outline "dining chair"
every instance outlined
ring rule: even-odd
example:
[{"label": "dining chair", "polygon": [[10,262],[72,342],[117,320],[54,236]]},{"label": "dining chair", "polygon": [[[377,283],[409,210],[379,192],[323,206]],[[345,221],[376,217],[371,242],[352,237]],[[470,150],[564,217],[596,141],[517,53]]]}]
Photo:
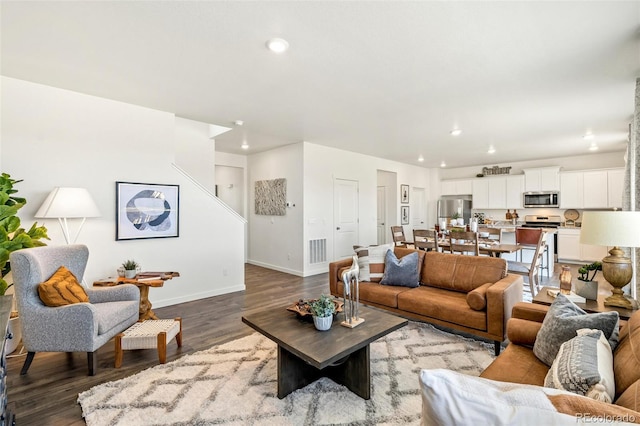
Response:
[{"label": "dining chair", "polygon": [[540,287],[540,281],[539,274],[542,263],[543,255],[547,246],[546,244],[547,232],[539,232],[538,240],[535,249],[534,255],[530,263],[514,261],[508,261],[508,272],[528,277],[528,280],[532,296],[534,298]]},{"label": "dining chair", "polygon": [[452,254],[457,252],[462,254],[466,254],[478,256],[480,252],[479,249],[478,232],[462,231],[451,231],[447,237],[449,246],[449,250]]},{"label": "dining chair", "polygon": [[413,235],[414,245],[416,249],[428,251],[439,251],[437,231],[433,230],[417,230],[413,229]]},{"label": "dining chair", "polygon": [[396,247],[401,247],[405,248],[407,247],[403,226],[391,226],[391,230],[393,241]]},{"label": "dining chair", "polygon": [[488,236],[480,239],[488,242],[492,242],[496,241],[501,244],[502,240],[502,228],[486,227],[479,227],[478,230],[479,235],[488,234]]},{"label": "dining chair", "polygon": [[[546,233],[540,228],[516,228],[515,236],[516,240],[516,244],[519,244],[523,246],[523,250],[535,250],[536,248],[540,233]],[[544,252],[546,260],[540,267],[540,273],[541,275],[544,268],[548,279],[550,275],[549,272],[549,252],[548,247],[549,246],[545,245],[545,252]],[[520,260],[522,263],[522,251],[520,251]]]}]

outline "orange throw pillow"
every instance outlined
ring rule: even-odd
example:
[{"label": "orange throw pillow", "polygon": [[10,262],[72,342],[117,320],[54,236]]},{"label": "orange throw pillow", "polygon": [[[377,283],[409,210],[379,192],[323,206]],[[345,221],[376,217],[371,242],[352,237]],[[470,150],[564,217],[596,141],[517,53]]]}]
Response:
[{"label": "orange throw pillow", "polygon": [[38,285],[38,293],[40,298],[45,305],[51,307],[58,307],[78,303],[89,302],[88,296],[83,286],[77,280],[73,273],[63,266],[61,266],[48,280]]}]

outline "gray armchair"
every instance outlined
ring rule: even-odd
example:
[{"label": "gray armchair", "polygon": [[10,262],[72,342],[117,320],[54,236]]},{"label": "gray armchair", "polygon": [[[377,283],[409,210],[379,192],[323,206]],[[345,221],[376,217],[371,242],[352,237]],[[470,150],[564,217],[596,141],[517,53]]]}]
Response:
[{"label": "gray armchair", "polygon": [[49,246],[26,249],[13,252],[10,256],[11,267],[15,286],[15,295],[22,326],[24,346],[28,353],[20,375],[26,374],[36,352],[87,352],[88,358],[89,375],[94,375],[97,368],[97,358],[94,352],[117,334],[123,331],[136,322],[139,315],[139,291],[137,287],[129,284],[103,288],[86,288],[90,303],[79,303],[58,307],[49,307],[43,304],[38,294],[38,284],[50,278],[60,266],[64,266],[71,271],[81,283],[88,259],[88,248],[83,245],[67,245],[65,246]]}]

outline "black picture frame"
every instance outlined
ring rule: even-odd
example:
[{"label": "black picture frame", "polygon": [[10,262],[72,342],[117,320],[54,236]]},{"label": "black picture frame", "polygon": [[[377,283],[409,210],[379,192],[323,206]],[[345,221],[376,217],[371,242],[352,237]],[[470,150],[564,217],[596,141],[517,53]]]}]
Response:
[{"label": "black picture frame", "polygon": [[404,204],[408,204],[409,202],[409,185],[407,184],[401,184],[400,187],[401,203]]},{"label": "black picture frame", "polygon": [[179,185],[169,184],[156,184],[128,182],[116,181],[116,241],[158,238],[174,238],[179,237]]},{"label": "black picture frame", "polygon": [[410,222],[410,213],[409,206],[401,206],[401,225],[408,225]]}]

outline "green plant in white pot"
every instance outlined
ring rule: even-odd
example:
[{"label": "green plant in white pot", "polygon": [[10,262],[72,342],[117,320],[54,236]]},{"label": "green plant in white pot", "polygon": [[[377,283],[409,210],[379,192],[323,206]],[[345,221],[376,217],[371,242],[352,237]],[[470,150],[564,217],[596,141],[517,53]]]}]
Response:
[{"label": "green plant in white pot", "polygon": [[314,300],[310,302],[310,306],[313,316],[315,328],[321,331],[325,331],[330,329],[333,321],[333,315],[336,311],[336,306],[332,297],[322,294],[319,299]]},{"label": "green plant in white pot", "polygon": [[124,262],[123,261],[122,267],[124,268],[125,272],[125,278],[132,279],[137,275],[138,271],[139,265],[136,261],[132,260],[128,260]]}]

